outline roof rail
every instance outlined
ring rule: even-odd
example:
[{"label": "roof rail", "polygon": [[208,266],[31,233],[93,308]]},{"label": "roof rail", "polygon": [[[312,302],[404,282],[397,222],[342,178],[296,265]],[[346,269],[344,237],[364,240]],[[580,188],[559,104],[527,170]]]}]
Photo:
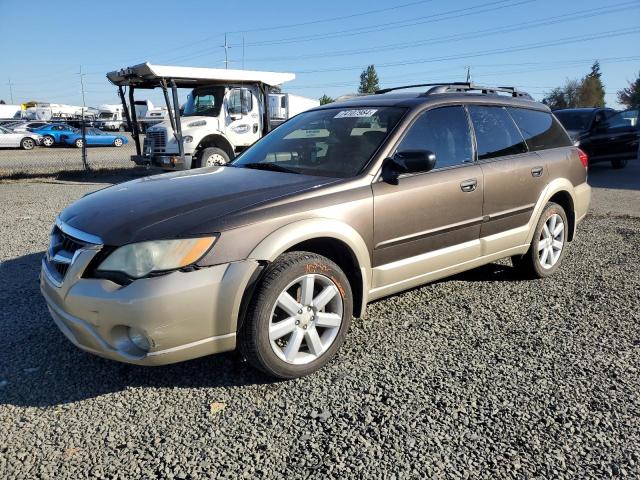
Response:
[{"label": "roof rail", "polygon": [[499,93],[507,93],[514,97],[518,98],[533,99],[528,93],[517,90],[515,87],[504,87],[506,86],[494,87],[481,86],[467,82],[454,82],[452,83],[430,83],[409,85],[382,89],[375,92],[377,94],[382,94],[397,90],[421,87],[433,87],[423,94],[425,95],[440,94],[444,93],[469,92],[478,92],[489,95],[496,95]]}]

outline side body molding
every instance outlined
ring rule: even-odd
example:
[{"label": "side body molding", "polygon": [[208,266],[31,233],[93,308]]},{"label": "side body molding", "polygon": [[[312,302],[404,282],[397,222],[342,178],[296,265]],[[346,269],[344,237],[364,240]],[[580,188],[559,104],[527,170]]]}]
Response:
[{"label": "side body molding", "polygon": [[296,244],[308,240],[324,237],[334,238],[346,244],[351,250],[359,266],[362,279],[362,301],[361,310],[363,314],[368,300],[368,293],[370,289],[371,265],[369,249],[360,234],[352,227],[345,223],[336,220],[324,218],[313,218],[294,222],[277,229],[260,242],[249,255],[249,259],[258,260],[274,261],[280,254]]}]

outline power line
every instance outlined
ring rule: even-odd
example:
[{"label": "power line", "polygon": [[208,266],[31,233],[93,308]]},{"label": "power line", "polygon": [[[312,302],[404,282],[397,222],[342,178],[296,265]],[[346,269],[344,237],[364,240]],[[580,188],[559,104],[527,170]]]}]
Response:
[{"label": "power line", "polygon": [[[347,37],[382,31],[390,29],[396,29],[409,27],[427,23],[434,23],[442,21],[453,20],[464,17],[503,9],[537,1],[538,0],[498,0],[470,7],[456,9],[424,16],[411,19],[367,26],[354,29],[342,30],[326,33],[310,35],[299,37],[291,37],[261,42],[245,43],[245,47],[255,47],[281,45],[327,39]],[[210,47],[196,53],[184,56],[173,58],[185,61],[209,55],[213,51]]]},{"label": "power line", "polygon": [[319,58],[346,56],[367,53],[376,53],[389,50],[397,50],[444,43],[449,43],[453,41],[463,40],[516,31],[520,31],[532,28],[545,27],[551,25],[590,18],[597,16],[625,11],[631,8],[640,8],[640,3],[636,1],[631,1],[588,10],[576,11],[561,15],[518,23],[499,28],[492,28],[454,34],[446,36],[439,36],[417,41],[396,43],[373,46],[361,49],[355,49],[316,53],[310,53],[289,57],[264,57],[248,60],[255,62],[270,62],[310,58]]},{"label": "power line", "polygon": [[[640,33],[640,27],[631,27],[626,29],[602,32],[597,34],[568,37],[552,41],[521,45],[515,47],[487,50],[477,52],[424,59],[420,59],[376,64],[376,68],[380,68],[420,64],[479,57],[507,53],[511,53],[553,46],[566,45],[575,43],[585,41],[622,36],[636,33]],[[341,71],[357,71],[362,69],[362,66],[352,66],[348,67],[332,67],[320,69],[298,71],[297,74],[310,74]]]}]

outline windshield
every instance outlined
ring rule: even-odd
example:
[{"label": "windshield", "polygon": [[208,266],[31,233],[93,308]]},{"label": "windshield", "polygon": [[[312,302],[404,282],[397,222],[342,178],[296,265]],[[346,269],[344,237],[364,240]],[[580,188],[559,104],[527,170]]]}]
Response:
[{"label": "windshield", "polygon": [[114,114],[110,112],[101,112],[98,118],[103,119],[112,119],[114,116]]},{"label": "windshield", "polygon": [[208,116],[215,117],[219,114],[224,96],[225,88],[223,87],[204,87],[202,88],[194,89],[188,97],[187,101],[184,107],[184,112],[182,116]]},{"label": "windshield", "polygon": [[383,141],[396,125],[405,112],[402,108],[382,107],[362,108],[334,108],[302,113],[283,124],[243,153],[232,165],[240,167],[269,169],[329,177],[346,178],[354,176],[360,172]]},{"label": "windshield", "polygon": [[559,120],[566,130],[581,130],[579,131],[589,130],[593,112],[588,110],[586,111],[557,111],[553,112],[557,119]]}]

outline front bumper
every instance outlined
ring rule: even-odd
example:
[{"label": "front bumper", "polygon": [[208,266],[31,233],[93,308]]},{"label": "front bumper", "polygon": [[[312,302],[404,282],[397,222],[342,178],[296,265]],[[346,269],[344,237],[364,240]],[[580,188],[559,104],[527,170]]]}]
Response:
[{"label": "front bumper", "polygon": [[145,166],[150,165],[159,167],[168,170],[187,170],[191,168],[192,164],[192,157],[190,154],[186,154],[183,162],[179,155],[180,154],[167,154],[163,155],[153,154],[144,154],[142,155],[135,155],[131,156],[131,160],[137,165]]},{"label": "front bumper", "polygon": [[[234,349],[236,345],[236,329],[243,293],[259,265],[252,260],[219,265],[190,272],[175,272],[165,275],[137,280],[126,286],[102,279],[82,278],[82,273],[95,254],[96,250],[84,250],[79,253],[60,284],[49,272],[47,264],[43,259],[40,281],[41,290],[55,323],[70,341],[83,350],[114,360],[141,365],[163,365]],[[129,339],[128,329],[132,327],[145,335],[151,345],[148,351],[141,350]]]}]

